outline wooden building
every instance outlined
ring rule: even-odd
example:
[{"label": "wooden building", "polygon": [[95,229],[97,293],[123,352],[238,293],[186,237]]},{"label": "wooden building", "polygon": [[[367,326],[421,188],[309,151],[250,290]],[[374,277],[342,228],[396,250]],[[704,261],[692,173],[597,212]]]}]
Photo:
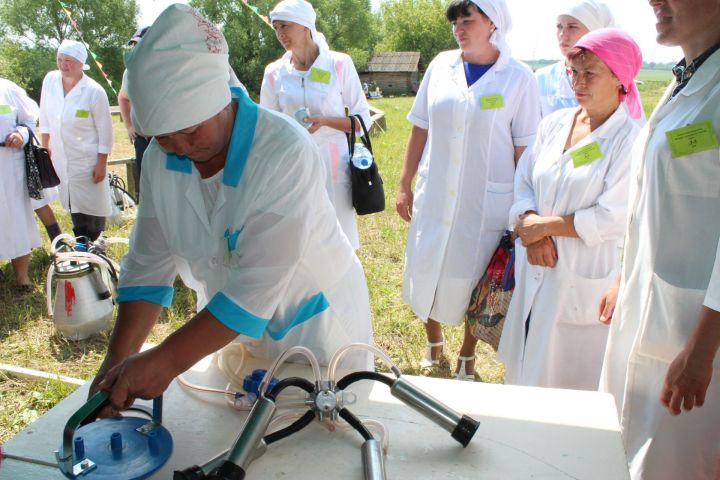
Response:
[{"label": "wooden building", "polygon": [[416,94],[421,79],[418,67],[421,52],[380,52],[372,55],[368,62],[366,70],[359,73],[360,81],[372,86],[377,85],[384,95],[393,94]]}]

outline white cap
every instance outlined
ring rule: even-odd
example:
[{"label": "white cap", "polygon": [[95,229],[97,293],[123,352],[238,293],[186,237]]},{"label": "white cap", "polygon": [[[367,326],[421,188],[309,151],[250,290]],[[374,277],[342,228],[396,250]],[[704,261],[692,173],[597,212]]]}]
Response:
[{"label": "white cap", "polygon": [[269,14],[271,22],[276,21],[287,21],[299,24],[308,28],[312,31],[316,30],[315,21],[316,23],[316,14],[311,4],[304,0],[281,0],[273,9]]},{"label": "white cap", "polygon": [[506,42],[506,37],[511,30],[512,24],[508,8],[505,0],[470,0],[476,4],[493,23],[495,25],[495,29],[490,38],[490,42],[500,50],[508,54],[509,48]]},{"label": "white cap", "polygon": [[584,0],[569,3],[562,8],[557,16],[564,15],[573,17],[580,21],[588,30],[593,31],[602,28],[607,28],[615,26],[614,18],[608,6],[601,2],[593,0]]},{"label": "white cap", "polygon": [[125,62],[127,69],[127,90],[133,106],[132,120],[137,131],[146,137],[171,133],[199,124],[217,114],[230,103],[228,47],[223,34],[210,22],[189,6],[181,4],[174,4],[165,9],[135,48],[125,53]]},{"label": "white cap", "polygon": [[77,60],[83,64],[82,70],[87,70],[90,68],[86,63],[87,57],[88,55],[87,50],[84,44],[80,42],[74,40],[64,39],[61,43],[58,49],[57,53],[66,55],[71,57]]}]

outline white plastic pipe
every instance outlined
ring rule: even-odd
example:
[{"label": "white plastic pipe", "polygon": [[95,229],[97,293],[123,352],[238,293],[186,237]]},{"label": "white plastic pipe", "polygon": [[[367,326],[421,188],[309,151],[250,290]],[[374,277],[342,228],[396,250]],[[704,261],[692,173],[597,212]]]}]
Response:
[{"label": "white plastic pipe", "polygon": [[0,364],[0,371],[6,372],[14,376],[25,378],[41,380],[57,380],[70,385],[81,386],[85,384],[85,380],[75,378],[56,374],[52,374],[32,369],[5,364]]}]

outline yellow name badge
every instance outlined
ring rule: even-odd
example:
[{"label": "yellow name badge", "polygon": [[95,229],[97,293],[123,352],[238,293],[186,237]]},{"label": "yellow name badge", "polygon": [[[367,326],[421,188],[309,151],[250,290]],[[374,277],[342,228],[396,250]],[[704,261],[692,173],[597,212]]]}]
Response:
[{"label": "yellow name badge", "polygon": [[309,78],[310,81],[312,81],[324,84],[329,84],[331,79],[331,72],[329,71],[317,68],[311,68]]},{"label": "yellow name badge", "polygon": [[602,157],[602,153],[598,142],[593,142],[585,146],[571,152],[571,157],[575,168],[582,166]]},{"label": "yellow name badge", "polygon": [[11,106],[7,105],[0,105],[0,114],[8,114],[12,113],[12,109]]},{"label": "yellow name badge", "polygon": [[718,148],[718,140],[711,121],[708,120],[666,132],[666,136],[668,140],[673,158],[677,158],[704,151]]},{"label": "yellow name badge", "polygon": [[90,116],[90,111],[88,110],[78,109],[77,111],[76,109],[75,117],[78,118],[89,118]]},{"label": "yellow name badge", "polygon": [[498,109],[504,106],[503,98],[501,94],[489,94],[480,96],[480,105],[482,110]]}]

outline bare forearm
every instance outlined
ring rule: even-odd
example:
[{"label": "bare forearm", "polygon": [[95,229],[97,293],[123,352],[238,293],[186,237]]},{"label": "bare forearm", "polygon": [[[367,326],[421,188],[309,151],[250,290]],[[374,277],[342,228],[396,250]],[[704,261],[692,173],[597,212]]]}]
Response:
[{"label": "bare forearm", "polygon": [[174,373],[178,374],[186,370],[206,356],[218,350],[237,337],[238,333],[224,325],[206,310],[202,310],[186,324],[166,338],[159,347],[172,361]]},{"label": "bare forearm", "polygon": [[[351,120],[347,117],[325,117],[324,122],[324,126],[326,126],[342,132],[349,133],[351,129]],[[359,128],[360,126],[356,123],[356,127]]]},{"label": "bare forearm", "polygon": [[132,125],[131,122],[131,118],[130,114],[131,110],[131,103],[127,94],[124,90],[120,90],[118,97],[118,105],[120,109],[121,115],[122,120],[125,127],[128,128]]},{"label": "bare forearm", "polygon": [[545,217],[546,219],[545,227],[547,232],[546,236],[579,237],[574,226],[574,214],[563,216]]},{"label": "bare forearm", "polygon": [[41,136],[41,142],[43,147],[48,148],[49,148],[50,142],[50,134],[44,133],[42,133]]},{"label": "bare forearm", "polygon": [[411,132],[410,138],[406,149],[404,162],[400,177],[400,184],[401,188],[409,189],[417,172],[420,160],[427,141],[428,131],[424,129],[414,126]]},{"label": "bare forearm", "polygon": [[713,361],[720,347],[720,312],[711,309],[703,305],[697,323],[688,341],[688,348],[701,357],[711,362]]},{"label": "bare forearm", "polygon": [[110,156],[108,154],[104,153],[99,153],[97,163],[100,164],[107,165],[108,156]]},{"label": "bare forearm", "polygon": [[120,302],[116,323],[112,333],[107,356],[115,362],[139,351],[146,340],[163,307],[159,305],[144,301]]}]

